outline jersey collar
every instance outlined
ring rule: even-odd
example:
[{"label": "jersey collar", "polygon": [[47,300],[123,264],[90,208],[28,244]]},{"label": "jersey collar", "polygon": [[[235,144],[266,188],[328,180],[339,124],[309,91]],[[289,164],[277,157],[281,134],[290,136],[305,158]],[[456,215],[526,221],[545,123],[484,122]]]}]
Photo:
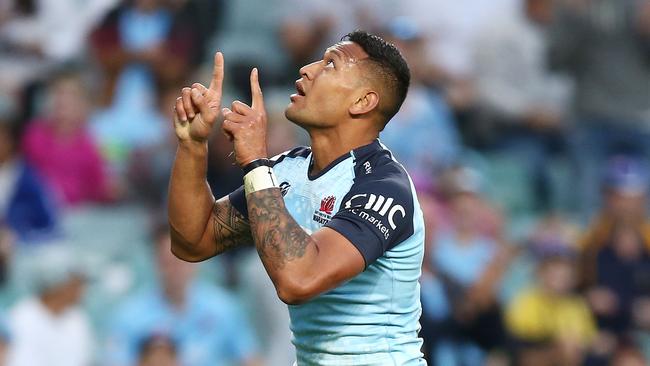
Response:
[{"label": "jersey collar", "polygon": [[370,143],[354,149],[347,153],[339,157],[326,166],[326,167],[316,174],[314,176],[310,173],[312,169],[313,163],[313,151],[310,155],[310,161],[307,174],[309,180],[312,181],[317,179],[325,174],[330,170],[343,161],[347,160],[348,158],[352,158],[356,160],[360,160],[369,155],[383,148],[379,139],[375,139]]}]

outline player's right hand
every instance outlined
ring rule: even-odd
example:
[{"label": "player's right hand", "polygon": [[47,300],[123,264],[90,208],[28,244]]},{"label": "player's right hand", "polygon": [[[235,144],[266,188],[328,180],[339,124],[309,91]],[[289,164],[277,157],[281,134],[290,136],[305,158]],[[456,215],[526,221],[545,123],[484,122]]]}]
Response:
[{"label": "player's right hand", "polygon": [[191,88],[187,87],[183,88],[181,92],[181,96],[177,98],[174,108],[174,128],[179,141],[185,141],[206,142],[212,131],[213,126],[220,112],[224,71],[224,60],[221,52],[217,52],[214,57],[214,65],[212,79],[208,88],[199,83],[194,83]]}]

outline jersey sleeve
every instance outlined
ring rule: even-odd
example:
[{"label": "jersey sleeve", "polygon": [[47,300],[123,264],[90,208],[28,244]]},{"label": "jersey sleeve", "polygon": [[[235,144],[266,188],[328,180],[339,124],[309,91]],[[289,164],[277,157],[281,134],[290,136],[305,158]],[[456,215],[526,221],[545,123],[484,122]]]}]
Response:
[{"label": "jersey sleeve", "polygon": [[248,219],[247,203],[246,199],[243,185],[228,195],[231,205],[241,214],[247,219]]},{"label": "jersey sleeve", "polygon": [[376,171],[371,174],[362,175],[343,199],[339,210],[326,226],[338,232],[348,239],[360,252],[364,258],[366,267],[370,265],[385,252],[411,236],[414,232],[413,218],[414,214],[414,201],[409,178],[403,170],[396,167],[392,167],[383,171]]}]

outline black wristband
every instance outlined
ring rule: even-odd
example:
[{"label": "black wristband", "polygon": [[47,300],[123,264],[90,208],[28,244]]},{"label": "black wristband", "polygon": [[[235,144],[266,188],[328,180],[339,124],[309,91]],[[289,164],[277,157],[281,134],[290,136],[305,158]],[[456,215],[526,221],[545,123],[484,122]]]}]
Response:
[{"label": "black wristband", "polygon": [[272,167],[272,161],[269,159],[264,158],[260,158],[253,161],[247,164],[246,166],[242,167],[244,174],[248,173],[252,170],[258,167],[263,166]]}]

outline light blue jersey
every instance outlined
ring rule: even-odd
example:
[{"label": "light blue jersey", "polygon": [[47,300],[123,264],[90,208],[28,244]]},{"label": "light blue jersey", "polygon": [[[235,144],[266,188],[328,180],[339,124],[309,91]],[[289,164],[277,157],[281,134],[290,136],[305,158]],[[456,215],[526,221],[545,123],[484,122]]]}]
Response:
[{"label": "light blue jersey", "polygon": [[[311,233],[328,226],[345,236],[363,255],[366,265],[366,270],[340,286],[317,297],[302,305],[289,306],[293,342],[296,348],[298,365],[425,365],[421,352],[422,341],[418,336],[421,309],[419,283],[424,247],[424,222],[413,184],[403,167],[393,159],[391,153],[377,140],[370,144],[356,149],[334,161],[316,176],[310,176],[311,149],[303,147],[294,149],[275,158],[274,172],[281,184],[287,210],[306,232]],[[233,206],[246,216],[247,210],[244,194],[241,188],[229,195]]]}]

